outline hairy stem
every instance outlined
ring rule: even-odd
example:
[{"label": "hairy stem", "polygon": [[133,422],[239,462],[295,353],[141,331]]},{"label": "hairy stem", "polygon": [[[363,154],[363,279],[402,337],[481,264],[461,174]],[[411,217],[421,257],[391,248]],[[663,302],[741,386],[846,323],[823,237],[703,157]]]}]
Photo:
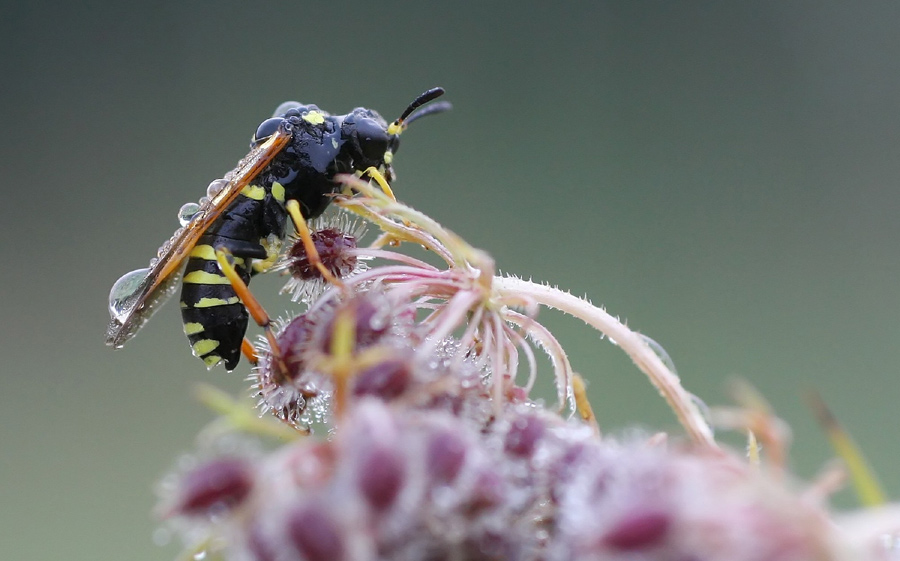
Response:
[{"label": "hairy stem", "polygon": [[677,376],[672,373],[638,333],[634,332],[608,313],[584,300],[555,288],[512,277],[495,277],[493,286],[500,296],[526,295],[542,305],[559,310],[578,318],[610,338],[630,356],[635,363],[648,377],[673,410],[679,421],[694,441],[712,447],[716,447],[711,429],[696,406],[690,395],[682,386]]}]

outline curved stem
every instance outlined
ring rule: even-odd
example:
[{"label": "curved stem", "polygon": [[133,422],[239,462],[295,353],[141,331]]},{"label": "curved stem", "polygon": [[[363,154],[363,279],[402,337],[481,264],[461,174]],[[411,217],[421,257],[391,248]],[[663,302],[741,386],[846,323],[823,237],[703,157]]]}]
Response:
[{"label": "curved stem", "polygon": [[583,300],[561,290],[512,277],[495,277],[493,286],[500,296],[526,295],[542,305],[556,309],[578,318],[607,336],[625,351],[646,375],[671,407],[679,421],[694,441],[712,447],[716,447],[712,431],[688,393],[682,386],[678,377],[673,374],[640,336],[605,311]]}]

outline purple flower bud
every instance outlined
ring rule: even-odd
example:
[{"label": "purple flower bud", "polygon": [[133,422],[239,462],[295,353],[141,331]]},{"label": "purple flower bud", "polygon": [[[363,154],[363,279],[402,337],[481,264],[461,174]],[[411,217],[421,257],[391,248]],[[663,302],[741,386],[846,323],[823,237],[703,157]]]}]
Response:
[{"label": "purple flower bud", "polygon": [[448,430],[443,430],[431,436],[427,444],[426,460],[428,472],[436,482],[444,484],[452,483],[456,478],[464,463],[466,456],[466,446],[462,439]]},{"label": "purple flower bud", "polygon": [[234,458],[223,458],[205,464],[187,474],[181,484],[180,497],[174,510],[179,513],[189,515],[202,515],[217,507],[232,508],[241,502],[250,492],[253,482],[251,468],[245,460]]},{"label": "purple flower bud", "polygon": [[[357,257],[348,251],[357,248],[357,238],[336,228],[326,228],[310,233],[313,243],[325,268],[335,276],[340,278],[352,272],[357,263]],[[288,253],[288,269],[293,277],[303,280],[307,280],[317,278],[321,279],[322,275],[318,268],[312,266],[303,243],[298,240],[290,249]]]},{"label": "purple flower bud", "polygon": [[504,445],[507,452],[513,455],[524,457],[529,456],[533,453],[538,441],[543,435],[545,429],[544,424],[541,420],[533,416],[523,416],[513,421],[507,434]]},{"label": "purple flower bud", "polygon": [[297,482],[298,487],[305,489],[316,489],[326,484],[332,479],[335,469],[337,458],[332,442],[319,442],[309,444],[300,448],[291,458],[287,465],[292,478]]},{"label": "purple flower bud", "polygon": [[[551,499],[557,503],[562,499],[563,491],[583,462],[590,461],[590,455],[586,451],[586,446],[582,443],[575,443],[568,446],[563,453],[553,464],[549,466],[548,472],[551,486],[549,490]],[[585,457],[589,458],[585,461]]]},{"label": "purple flower bud", "polygon": [[322,505],[306,504],[296,508],[288,514],[287,529],[289,538],[298,551],[302,554],[306,561],[343,561],[345,554],[345,546],[343,537],[340,529],[329,513]]},{"label": "purple flower bud", "polygon": [[505,491],[505,483],[501,475],[495,472],[484,470],[477,475],[474,483],[469,493],[468,499],[465,505],[466,514],[473,517],[479,515],[485,510],[492,508],[498,505],[502,502]]},{"label": "purple flower bud", "polygon": [[289,379],[296,380],[302,374],[306,366],[306,359],[304,355],[305,348],[312,334],[316,322],[307,314],[303,314],[290,321],[278,335],[278,341],[284,363],[288,370]]},{"label": "purple flower bud", "polygon": [[400,360],[387,360],[365,370],[357,376],[354,383],[353,392],[356,396],[371,395],[386,400],[390,400],[402,394],[409,385],[412,375],[407,362]]},{"label": "purple flower bud", "polygon": [[263,535],[262,529],[259,524],[253,524],[248,535],[246,544],[248,549],[253,555],[256,561],[278,561],[277,547]]},{"label": "purple flower bud", "polygon": [[361,464],[359,468],[358,482],[361,493],[372,507],[377,510],[383,510],[391,506],[402,488],[406,472],[403,458],[398,451],[377,445],[361,454]]},{"label": "purple flower bud", "polygon": [[392,317],[384,307],[390,303],[382,301],[378,307],[374,302],[372,295],[368,293],[362,293],[341,304],[339,308],[335,310],[325,327],[325,333],[322,343],[322,351],[326,353],[331,352],[333,334],[336,320],[342,313],[341,308],[349,306],[352,311],[352,316],[355,326],[354,342],[357,348],[365,348],[379,341],[390,329]]},{"label": "purple flower bud", "polygon": [[605,534],[602,539],[602,543],[609,548],[620,550],[635,550],[650,547],[658,544],[665,538],[672,521],[671,515],[659,509],[650,508],[625,514]]}]

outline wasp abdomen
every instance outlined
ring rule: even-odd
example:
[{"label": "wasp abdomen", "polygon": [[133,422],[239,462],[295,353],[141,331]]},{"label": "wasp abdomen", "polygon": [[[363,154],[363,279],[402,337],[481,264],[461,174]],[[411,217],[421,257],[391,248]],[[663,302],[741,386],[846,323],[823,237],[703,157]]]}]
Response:
[{"label": "wasp abdomen", "polygon": [[[239,362],[241,343],[248,325],[248,313],[226,277],[222,273],[216,260],[215,248],[220,246],[229,247],[228,238],[206,235],[193,250],[185,268],[181,297],[182,316],[185,333],[188,337],[193,353],[200,358],[210,367],[223,361],[228,370],[234,369]],[[249,274],[241,258],[235,258],[235,268],[245,282],[249,282]]]},{"label": "wasp abdomen", "polygon": [[185,333],[188,337],[193,353],[211,367],[222,361],[228,370],[233,370],[240,360],[241,344],[248,325],[249,314],[229,281],[222,272],[216,258],[216,248],[227,248],[233,256],[236,271],[246,285],[250,281],[252,259],[269,259],[268,249],[259,242],[271,233],[283,237],[285,214],[279,199],[280,192],[272,193],[272,188],[267,186],[249,185],[242,190],[238,198],[200,238],[191,252],[184,271],[181,304]]}]

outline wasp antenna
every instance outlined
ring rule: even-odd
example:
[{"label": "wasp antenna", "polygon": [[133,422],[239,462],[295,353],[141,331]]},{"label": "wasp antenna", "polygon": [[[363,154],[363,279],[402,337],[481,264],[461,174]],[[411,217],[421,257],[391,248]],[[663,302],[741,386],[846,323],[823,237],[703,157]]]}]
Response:
[{"label": "wasp antenna", "polygon": [[445,101],[433,104],[415,111],[404,121],[404,126],[407,126],[414,121],[422,117],[447,111],[452,109],[452,103]]},{"label": "wasp antenna", "polygon": [[414,111],[423,105],[439,97],[445,93],[444,89],[440,87],[435,87],[424,92],[414,99],[402,114],[394,123],[395,126],[401,126]]}]

